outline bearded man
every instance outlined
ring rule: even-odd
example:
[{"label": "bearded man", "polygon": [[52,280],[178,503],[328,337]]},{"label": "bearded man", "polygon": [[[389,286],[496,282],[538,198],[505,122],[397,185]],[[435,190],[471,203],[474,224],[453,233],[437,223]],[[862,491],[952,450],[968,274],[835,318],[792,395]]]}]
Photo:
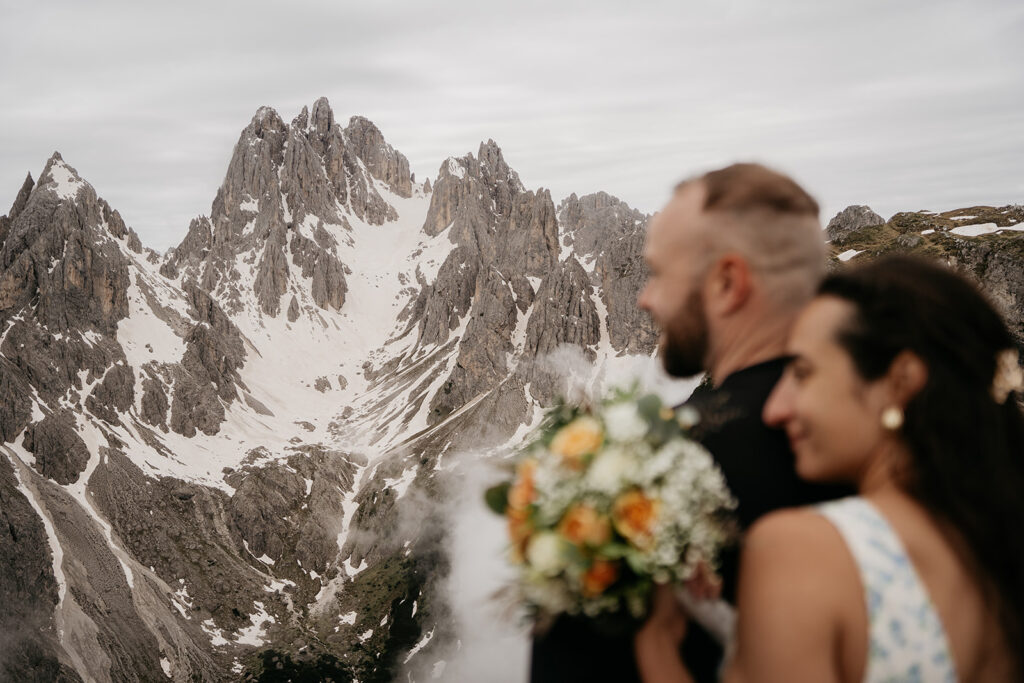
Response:
[{"label": "bearded man", "polygon": [[[785,366],[784,350],[788,334],[799,310],[810,300],[826,270],[826,254],[816,201],[789,177],[757,164],[736,164],[678,184],[667,206],[650,221],[644,252],[650,275],[638,299],[639,307],[649,312],[661,330],[659,352],[668,374],[688,378],[704,372],[707,379],[686,402],[702,416],[694,435],[712,453],[738,503],[737,515],[742,530],[761,516],[779,508],[813,503],[845,494],[844,489],[806,484],[796,477],[792,452],[783,431],[768,428],[761,420],[762,407]],[[613,633],[582,617],[561,617],[547,633],[534,639],[530,681],[640,681],[632,634]],[[699,681],[715,681],[723,652],[714,640],[698,627],[690,625],[682,654],[692,675]],[[723,559],[721,572],[723,597],[731,602],[735,599],[737,554],[729,551]]]}]

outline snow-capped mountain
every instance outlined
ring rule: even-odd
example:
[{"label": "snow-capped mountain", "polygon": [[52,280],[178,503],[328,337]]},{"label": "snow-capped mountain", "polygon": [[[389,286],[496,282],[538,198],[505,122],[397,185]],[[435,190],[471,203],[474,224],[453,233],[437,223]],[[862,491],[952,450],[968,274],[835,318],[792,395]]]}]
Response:
[{"label": "snow-capped mountain", "polygon": [[[0,227],[0,609],[0,679],[52,681],[261,680],[267,672],[317,679],[382,681],[439,675],[458,639],[443,584],[450,566],[445,501],[453,496],[459,461],[522,437],[543,405],[575,384],[593,386],[637,357],[651,359],[656,331],[634,304],[645,275],[641,252],[647,216],[605,193],[565,198],[556,206],[547,190],[528,190],[493,141],[442,163],[433,182],[413,179],[407,159],[364,117],[340,125],[325,98],[287,124],[272,108],[261,108],[242,132],[208,215],[193,219],[181,244],[164,255],[153,253],[58,153],[51,157],[36,183],[29,176]],[[896,249],[936,254],[973,272],[1002,306],[1024,342],[1021,207],[980,207],[942,214],[898,214],[887,222],[863,207],[852,207],[830,224],[834,263]]]},{"label": "snow-capped mountain", "polygon": [[528,191],[494,142],[442,164],[434,184],[414,182],[407,162],[366,118],[354,117],[342,127],[323,98],[287,125],[271,108],[260,108],[240,137],[209,215],[194,219],[180,245],[163,256],[144,248],[116,212],[56,153],[35,183],[29,178],[0,227],[0,511],[11,533],[0,537],[5,565],[0,590],[9,609],[0,618],[7,671],[57,680],[225,680],[258,674],[269,662],[346,680],[389,680],[418,659],[442,659],[452,632],[437,584],[447,571],[441,501],[451,483],[446,475],[461,452],[509,442],[535,420],[537,406],[561,391],[561,375],[542,360],[562,344],[576,345],[593,365],[582,373],[587,381],[628,354],[652,354],[653,328],[632,311],[643,273],[638,259],[646,217],[605,194],[564,200],[558,212],[547,190]]}]

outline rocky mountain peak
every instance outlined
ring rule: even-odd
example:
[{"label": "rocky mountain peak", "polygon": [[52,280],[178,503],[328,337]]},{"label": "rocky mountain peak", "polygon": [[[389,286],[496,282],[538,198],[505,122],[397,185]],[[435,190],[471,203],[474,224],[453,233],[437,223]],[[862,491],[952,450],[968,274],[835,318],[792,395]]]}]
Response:
[{"label": "rocky mountain peak", "polygon": [[89,330],[110,331],[127,312],[127,263],[131,254],[141,254],[143,249],[137,236],[86,181],[55,152],[46,163],[37,183],[25,182],[9,215],[0,221],[0,320],[18,314],[21,309],[31,305],[39,322],[52,331]]},{"label": "rocky mountain peak", "polygon": [[314,132],[321,137],[325,136],[330,132],[334,125],[334,113],[326,97],[320,97],[313,103],[312,113],[310,124]]},{"label": "rocky mountain peak", "polygon": [[863,228],[882,225],[886,223],[885,219],[864,205],[851,205],[841,211],[830,220],[826,228],[827,239],[836,244],[842,244],[847,237]]},{"label": "rocky mountain peak", "polygon": [[639,232],[641,240],[648,216],[634,209],[616,197],[605,192],[601,191],[579,197],[574,193],[559,202],[558,217],[563,233],[563,242],[570,247],[582,258],[588,255],[596,256],[607,250],[608,243],[627,235],[633,235]]},{"label": "rocky mountain peak", "polygon": [[492,184],[506,184],[515,192],[521,192],[525,189],[517,173],[506,163],[501,149],[491,138],[484,142],[482,142],[477,153],[483,172]]},{"label": "rocky mountain peak", "polygon": [[34,187],[35,182],[30,171],[28,172],[21,188],[18,193],[9,213],[8,216],[13,219],[24,207],[27,202],[29,195]]},{"label": "rocky mountain peak", "polygon": [[[484,253],[495,256],[490,244],[502,216],[507,217],[511,215],[514,199],[526,190],[517,173],[505,162],[501,148],[491,139],[481,143],[476,157],[471,153],[458,157],[449,157],[440,166],[435,183],[431,189],[431,204],[423,230],[430,235],[439,234],[456,221],[460,228],[452,232],[451,239],[458,244],[473,245]],[[459,215],[463,219],[455,221]]]},{"label": "rocky mountain peak", "polygon": [[293,129],[304,130],[308,128],[309,118],[309,111],[307,106],[303,106],[299,113],[292,121],[290,125]]},{"label": "rocky mountain peak", "polygon": [[36,186],[40,189],[52,192],[60,199],[74,199],[81,188],[86,185],[75,169],[66,164],[59,152],[55,151],[48,160]]},{"label": "rocky mountain peak", "polygon": [[2,245],[9,231],[10,225],[23,210],[35,185],[31,173],[28,173],[25,180],[14,201],[10,210],[6,216],[0,217],[0,245]]},{"label": "rocky mountain peak", "polygon": [[[327,98],[321,97],[309,108],[304,107],[289,127],[272,108],[262,106],[241,134],[208,218],[194,219],[183,242],[166,259],[162,272],[173,279],[181,276],[215,295],[234,314],[244,309],[251,294],[262,314],[274,316],[287,309],[292,320],[303,310],[314,316],[315,308],[341,309],[348,288],[338,248],[352,244],[352,221],[378,226],[398,218],[390,194],[403,198],[412,196],[412,180],[407,159],[384,140],[382,132],[364,117],[353,117],[346,129],[338,124]],[[252,267],[240,270],[239,260]]]},{"label": "rocky mountain peak", "polygon": [[286,128],[286,124],[276,110],[270,106],[261,106],[257,110],[252,119],[250,125],[253,131],[257,136],[262,138],[268,132],[283,132]]}]

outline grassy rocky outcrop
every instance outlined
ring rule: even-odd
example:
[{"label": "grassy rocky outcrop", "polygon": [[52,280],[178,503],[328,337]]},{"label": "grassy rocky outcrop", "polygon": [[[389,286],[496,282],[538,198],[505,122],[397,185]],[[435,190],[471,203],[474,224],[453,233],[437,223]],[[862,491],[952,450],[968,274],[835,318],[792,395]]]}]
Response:
[{"label": "grassy rocky outcrop", "polygon": [[[928,211],[900,212],[881,224],[860,226],[838,235],[832,227],[842,214],[831,222],[829,232],[835,236],[830,242],[832,268],[836,268],[893,253],[913,254],[935,259],[950,265],[977,281],[1004,315],[1020,347],[1024,350],[1024,230],[1024,205],[1011,205],[1002,207],[974,206],[938,213]],[[993,224],[993,231],[975,236],[956,233],[957,227]]]}]

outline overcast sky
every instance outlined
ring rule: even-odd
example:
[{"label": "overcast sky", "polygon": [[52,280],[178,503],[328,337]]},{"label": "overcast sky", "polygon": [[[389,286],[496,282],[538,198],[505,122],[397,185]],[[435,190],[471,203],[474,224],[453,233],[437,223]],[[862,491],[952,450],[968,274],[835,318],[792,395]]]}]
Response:
[{"label": "overcast sky", "polygon": [[388,141],[408,157],[418,178],[433,177],[444,158],[476,150],[481,140],[495,139],[528,188],[548,187],[554,198],[605,190],[646,211],[659,209],[674,182],[686,176],[737,160],[759,160],[790,172],[822,201],[824,220],[850,203],[866,203],[886,217],[899,210],[946,209],[975,204],[1024,203],[1024,2],[1017,0],[961,2],[917,1],[736,0],[731,2],[479,2],[175,2],[0,2],[0,212],[6,212],[28,171],[37,177],[49,155],[57,149],[138,232],[145,244],[161,251],[180,242],[191,218],[209,210],[238,136],[260,105],[271,105],[288,121],[320,95],[328,96],[339,120],[360,113],[377,123]]}]

